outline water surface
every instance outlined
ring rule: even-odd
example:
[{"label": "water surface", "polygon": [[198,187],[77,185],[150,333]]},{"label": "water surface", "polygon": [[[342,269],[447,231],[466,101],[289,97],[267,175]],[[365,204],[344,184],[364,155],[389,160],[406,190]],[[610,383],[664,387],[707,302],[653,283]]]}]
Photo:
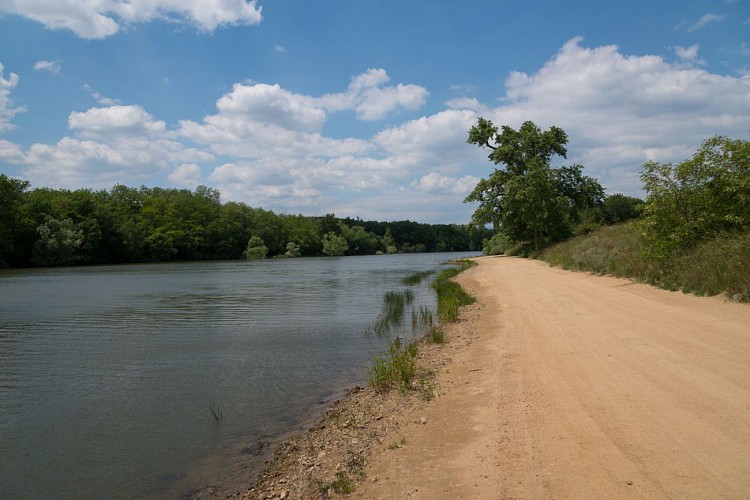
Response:
[{"label": "water surface", "polygon": [[[379,313],[383,292],[406,288],[399,280],[414,272],[435,269],[448,259],[467,254],[413,254],[407,255],[186,263],[30,270],[0,271],[0,493],[3,498],[97,498],[172,497],[215,481],[226,483],[248,473],[258,441],[273,440],[310,422],[343,387],[364,383],[370,355],[380,349],[383,340],[363,335]],[[416,304],[434,305],[433,295],[425,284],[415,288]],[[217,422],[210,408],[223,416]]]}]

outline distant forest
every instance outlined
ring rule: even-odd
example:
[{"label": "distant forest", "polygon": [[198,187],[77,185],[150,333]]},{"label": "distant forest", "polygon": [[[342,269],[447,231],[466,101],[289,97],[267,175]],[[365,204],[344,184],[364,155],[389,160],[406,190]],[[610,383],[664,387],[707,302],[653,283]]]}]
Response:
[{"label": "distant forest", "polygon": [[407,221],[379,222],[337,217],[333,214],[314,216],[281,214],[235,202],[221,203],[219,190],[199,185],[194,191],[185,189],[115,186],[110,190],[29,189],[29,182],[0,174],[0,267],[50,266],[270,257],[284,256],[359,255],[382,253],[464,251],[482,249],[482,240],[492,235],[487,230],[452,224],[429,224]]}]

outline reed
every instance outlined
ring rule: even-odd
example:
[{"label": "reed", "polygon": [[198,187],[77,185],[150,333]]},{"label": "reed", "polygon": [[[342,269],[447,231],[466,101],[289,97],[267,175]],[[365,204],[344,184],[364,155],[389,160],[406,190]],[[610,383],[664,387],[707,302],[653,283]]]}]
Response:
[{"label": "reed", "polygon": [[441,321],[456,321],[458,318],[458,311],[460,306],[474,303],[476,299],[470,295],[457,283],[451,279],[467,269],[476,265],[476,263],[466,260],[452,261],[456,266],[441,271],[432,283],[432,287],[436,291],[437,297],[437,308],[438,316]]},{"label": "reed", "polygon": [[402,279],[402,284],[409,286],[413,286],[421,284],[425,279],[432,275],[436,271],[430,270],[426,271],[423,271],[415,273]]}]

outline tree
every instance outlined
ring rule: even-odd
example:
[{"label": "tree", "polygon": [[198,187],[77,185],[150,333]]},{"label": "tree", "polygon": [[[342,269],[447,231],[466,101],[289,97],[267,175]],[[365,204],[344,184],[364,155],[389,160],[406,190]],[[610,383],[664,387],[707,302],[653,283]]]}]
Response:
[{"label": "tree", "polygon": [[245,259],[263,259],[267,256],[268,248],[261,237],[254,235],[248,240],[247,247],[244,253]]},{"label": "tree", "polygon": [[23,220],[22,209],[24,192],[29,188],[29,182],[7,177],[5,174],[0,174],[0,267],[4,267],[20,260],[22,251],[18,244],[19,236],[23,231]]},{"label": "tree", "polygon": [[290,242],[288,243],[287,244],[286,251],[284,255],[287,257],[296,257],[300,256],[300,247],[294,242]]},{"label": "tree", "polygon": [[537,250],[550,243],[571,235],[573,225],[579,221],[583,211],[601,204],[605,192],[597,181],[582,174],[581,165],[552,169],[550,163],[553,155],[566,156],[567,134],[561,129],[554,126],[544,132],[531,121],[524,122],[518,131],[504,125],[500,130],[488,120],[480,118],[469,131],[468,143],[491,150],[488,157],[495,165],[502,164],[502,168],[495,168],[488,178],[480,180],[474,190],[466,197],[465,202],[479,202],[478,207],[472,217],[472,225],[480,228],[490,224],[498,231],[503,231],[512,241],[530,243]]},{"label": "tree", "polygon": [[696,243],[724,232],[735,232],[750,228],[750,141],[732,140],[718,135],[704,142],[693,158],[677,165],[648,162],[643,165],[641,176],[648,197],[643,208],[642,226],[646,235],[650,251],[657,257],[665,257],[672,253],[691,249]]},{"label": "tree", "polygon": [[345,254],[349,247],[345,237],[332,231],[323,236],[322,240],[323,248],[323,254],[331,256],[341,256]]},{"label": "tree", "polygon": [[32,261],[35,265],[44,266],[53,266],[68,265],[77,261],[80,257],[78,253],[84,240],[82,231],[78,229],[71,219],[60,221],[48,215],[44,223],[37,228],[39,238],[34,245]]},{"label": "tree", "polygon": [[627,196],[623,194],[617,193],[607,197],[603,202],[601,209],[604,222],[608,225],[618,224],[636,218],[640,215],[641,209],[644,201],[638,198]]}]

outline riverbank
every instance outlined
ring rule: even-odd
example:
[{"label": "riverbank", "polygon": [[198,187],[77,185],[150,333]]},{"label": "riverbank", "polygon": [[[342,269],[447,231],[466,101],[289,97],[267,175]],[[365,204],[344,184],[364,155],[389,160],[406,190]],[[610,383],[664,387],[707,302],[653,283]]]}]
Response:
[{"label": "riverbank", "polygon": [[329,498],[347,494],[349,498],[676,498],[744,498],[750,490],[750,425],[747,414],[750,403],[750,307],[720,299],[690,296],[616,278],[559,270],[539,261],[502,257],[477,258],[479,265],[456,278],[478,301],[462,309],[459,321],[446,329],[446,345],[424,345],[419,364],[426,396],[417,388],[404,397],[395,392],[383,396],[369,389],[357,389],[330,407],[318,425],[276,447],[274,460],[256,482],[232,498]]},{"label": "riverbank", "polygon": [[[396,388],[384,393],[369,387],[358,386],[347,390],[344,396],[330,404],[320,419],[305,432],[296,433],[277,444],[268,452],[265,466],[248,488],[232,493],[218,486],[210,487],[193,493],[192,498],[279,499],[291,498],[314,499],[335,497],[358,491],[364,483],[379,480],[366,472],[366,466],[375,454],[388,450],[393,451],[408,445],[413,429],[430,425],[424,411],[444,394],[444,390],[437,382],[437,376],[449,369],[454,354],[472,343],[474,339],[473,325],[479,316],[481,304],[462,306],[459,321],[442,324],[446,342],[439,344],[430,342],[427,337],[420,340],[417,358],[417,372],[410,390],[401,394]],[[259,451],[267,444],[260,443]]]}]

